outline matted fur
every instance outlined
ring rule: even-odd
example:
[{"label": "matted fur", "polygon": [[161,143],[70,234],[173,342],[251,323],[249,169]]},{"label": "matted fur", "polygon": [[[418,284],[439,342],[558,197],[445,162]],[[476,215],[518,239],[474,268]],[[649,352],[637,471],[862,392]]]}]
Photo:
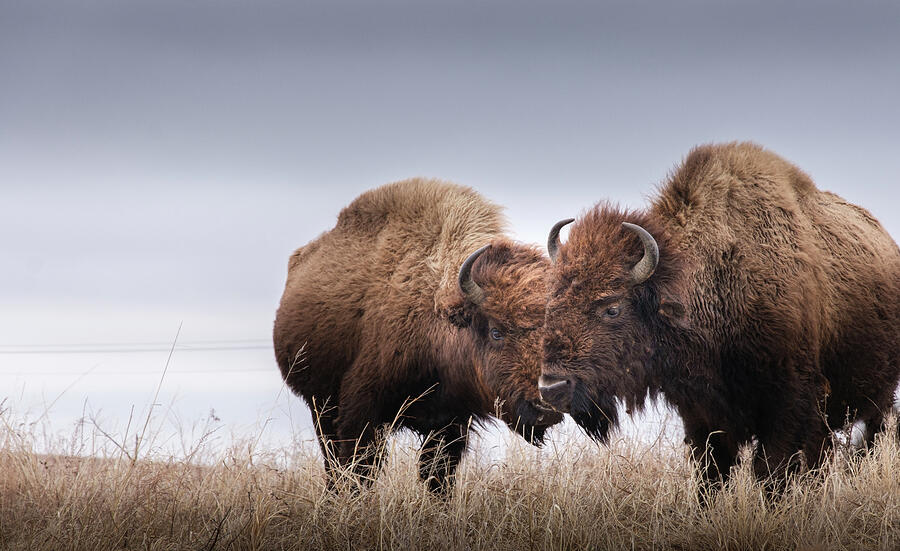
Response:
[{"label": "matted fur", "polygon": [[[891,405],[900,374],[900,249],[870,213],[834,194],[817,190],[808,176],[782,158],[752,143],[732,143],[694,148],[645,211],[628,212],[600,203],[576,221],[553,269],[546,323],[543,374],[547,381],[570,381],[571,414],[590,434],[602,439],[617,421],[614,397],[623,398],[629,407],[641,406],[645,397],[662,391],[684,419],[686,438],[700,460],[709,443],[711,454],[706,476],[726,476],[740,446],[755,438],[759,444],[755,467],[759,476],[784,472],[801,451],[808,463],[818,464],[831,431],[857,418],[867,422],[866,442],[871,443]],[[656,238],[661,256],[656,272],[644,283],[631,286],[627,274],[644,253],[638,237],[621,226],[623,220],[641,225]]]},{"label": "matted fur", "polygon": [[[500,209],[469,188],[433,180],[417,179],[389,184],[362,194],[340,213],[336,226],[296,252],[290,257],[287,283],[274,325],[274,346],[281,372],[290,388],[305,399],[317,420],[323,451],[346,463],[378,441],[380,429],[389,424],[413,429],[434,444],[444,443],[446,470],[431,471],[435,445],[424,446],[423,477],[434,473],[436,487],[444,485],[463,452],[470,418],[478,422],[492,414],[499,403],[501,417],[513,428],[538,442],[546,427],[562,419],[559,414],[538,409],[537,379],[540,361],[540,332],[546,295],[545,275],[549,262],[536,247],[516,244],[504,237],[504,221]],[[457,281],[460,266],[471,253],[489,242],[493,246],[478,258],[472,270],[473,280],[483,288],[486,298],[479,306],[465,300]],[[499,340],[491,337],[492,328],[501,332]]]}]

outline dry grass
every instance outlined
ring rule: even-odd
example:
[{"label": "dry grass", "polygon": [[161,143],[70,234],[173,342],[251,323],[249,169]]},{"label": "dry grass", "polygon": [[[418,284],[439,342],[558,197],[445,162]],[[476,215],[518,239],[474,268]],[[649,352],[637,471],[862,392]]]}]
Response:
[{"label": "dry grass", "polygon": [[279,457],[254,452],[252,443],[211,455],[199,446],[189,454],[193,461],[140,458],[122,441],[84,457],[36,453],[34,429],[3,414],[0,426],[0,546],[4,549],[392,549],[513,549],[900,549],[900,451],[894,441],[885,438],[868,457],[838,452],[822,470],[796,479],[780,501],[768,504],[746,465],[705,510],[698,505],[695,475],[683,448],[664,444],[649,446],[622,439],[608,448],[584,444],[556,445],[539,452],[526,445],[512,445],[504,460],[494,463],[475,457],[464,462],[454,496],[447,501],[428,494],[417,479],[414,454],[405,440],[392,440],[391,458],[374,486],[361,492],[324,490],[324,471],[317,451],[308,446],[282,452]]}]

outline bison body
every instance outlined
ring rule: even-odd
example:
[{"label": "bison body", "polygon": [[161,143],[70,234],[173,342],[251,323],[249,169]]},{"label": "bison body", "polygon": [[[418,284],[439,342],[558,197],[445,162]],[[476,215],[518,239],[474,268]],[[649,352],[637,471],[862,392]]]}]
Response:
[{"label": "bison body", "polygon": [[726,476],[742,444],[758,440],[755,467],[758,475],[782,474],[800,458],[816,465],[830,439],[830,431],[854,419],[866,421],[868,443],[881,428],[900,377],[900,250],[871,214],[836,195],[816,189],[808,176],[780,157],[751,143],[704,146],[692,151],[645,211],[626,212],[601,203],[572,225],[568,241],[550,253],[556,257],[547,312],[541,391],[545,399],[571,414],[587,432],[602,439],[617,420],[615,397],[623,399],[628,407],[640,407],[647,395],[662,392],[683,418],[686,440],[705,463],[708,480]]},{"label": "bison body", "polygon": [[464,451],[470,419],[480,422],[499,408],[503,421],[531,440],[540,441],[546,428],[562,418],[541,403],[537,389],[540,361],[540,328],[543,323],[548,259],[535,247],[516,244],[504,237],[504,221],[499,208],[468,188],[431,180],[411,180],[383,186],[361,195],[341,212],[335,227],[295,252],[290,258],[286,287],[273,325],[276,357],[287,386],[305,399],[313,414],[328,471],[331,457],[345,464],[354,462],[360,471],[373,470],[382,454],[375,452],[386,428],[410,428],[425,439],[420,473],[437,490],[445,487]]}]

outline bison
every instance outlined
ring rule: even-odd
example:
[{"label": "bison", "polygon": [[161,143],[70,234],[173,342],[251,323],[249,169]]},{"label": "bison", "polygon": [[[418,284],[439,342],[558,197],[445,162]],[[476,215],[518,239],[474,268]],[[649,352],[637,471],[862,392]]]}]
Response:
[{"label": "bison", "polygon": [[601,202],[572,225],[566,244],[559,244],[559,227],[550,232],[549,247],[553,263],[546,317],[540,393],[546,402],[570,414],[588,434],[602,441],[617,422],[617,397],[629,411],[661,392],[683,418],[686,442],[692,446],[707,487],[726,480],[741,445],[757,441],[753,467],[758,477],[780,486],[785,474],[803,465],[817,465],[831,442],[831,431],[851,420],[865,420],[867,444],[881,429],[900,377],[900,250],[878,221],[866,210],[828,192],[818,190],[806,174],[777,155],[749,142],[696,147],[664,184],[647,209],[629,212]]},{"label": "bison", "polygon": [[496,412],[511,427],[534,444],[541,443],[545,430],[563,417],[540,400],[537,383],[540,367],[540,329],[543,323],[549,260],[536,246],[518,244],[505,237],[501,209],[467,187],[431,180],[416,179],[389,184],[362,194],[339,214],[336,226],[290,255],[285,289],[274,323],[274,349],[285,383],[306,401],[312,412],[331,483],[335,480],[330,457],[370,481],[382,457],[383,438],[391,429],[408,428],[424,438],[419,473],[433,491],[449,489],[458,462],[466,448],[471,418],[478,424]]}]

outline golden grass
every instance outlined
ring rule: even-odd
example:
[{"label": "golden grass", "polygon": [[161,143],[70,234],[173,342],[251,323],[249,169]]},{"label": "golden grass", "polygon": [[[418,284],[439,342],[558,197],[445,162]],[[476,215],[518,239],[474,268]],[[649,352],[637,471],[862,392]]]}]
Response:
[{"label": "golden grass", "polygon": [[193,461],[136,458],[123,443],[89,458],[36,453],[33,430],[21,423],[12,423],[5,412],[0,427],[0,548],[13,550],[106,549],[409,549],[413,550],[474,549],[515,550],[532,549],[793,549],[900,549],[900,451],[895,441],[884,437],[867,457],[838,451],[821,470],[795,479],[779,502],[767,502],[745,463],[730,484],[703,509],[698,503],[696,476],[683,447],[658,443],[655,447],[621,438],[608,448],[584,443],[555,444],[540,452],[523,443],[512,443],[506,457],[496,463],[474,456],[463,462],[456,490],[448,501],[429,494],[417,479],[415,457],[407,439],[392,439],[389,460],[375,484],[362,491],[327,492],[319,451],[308,446],[273,454],[256,453],[252,444],[236,445],[226,452],[191,454]]}]

